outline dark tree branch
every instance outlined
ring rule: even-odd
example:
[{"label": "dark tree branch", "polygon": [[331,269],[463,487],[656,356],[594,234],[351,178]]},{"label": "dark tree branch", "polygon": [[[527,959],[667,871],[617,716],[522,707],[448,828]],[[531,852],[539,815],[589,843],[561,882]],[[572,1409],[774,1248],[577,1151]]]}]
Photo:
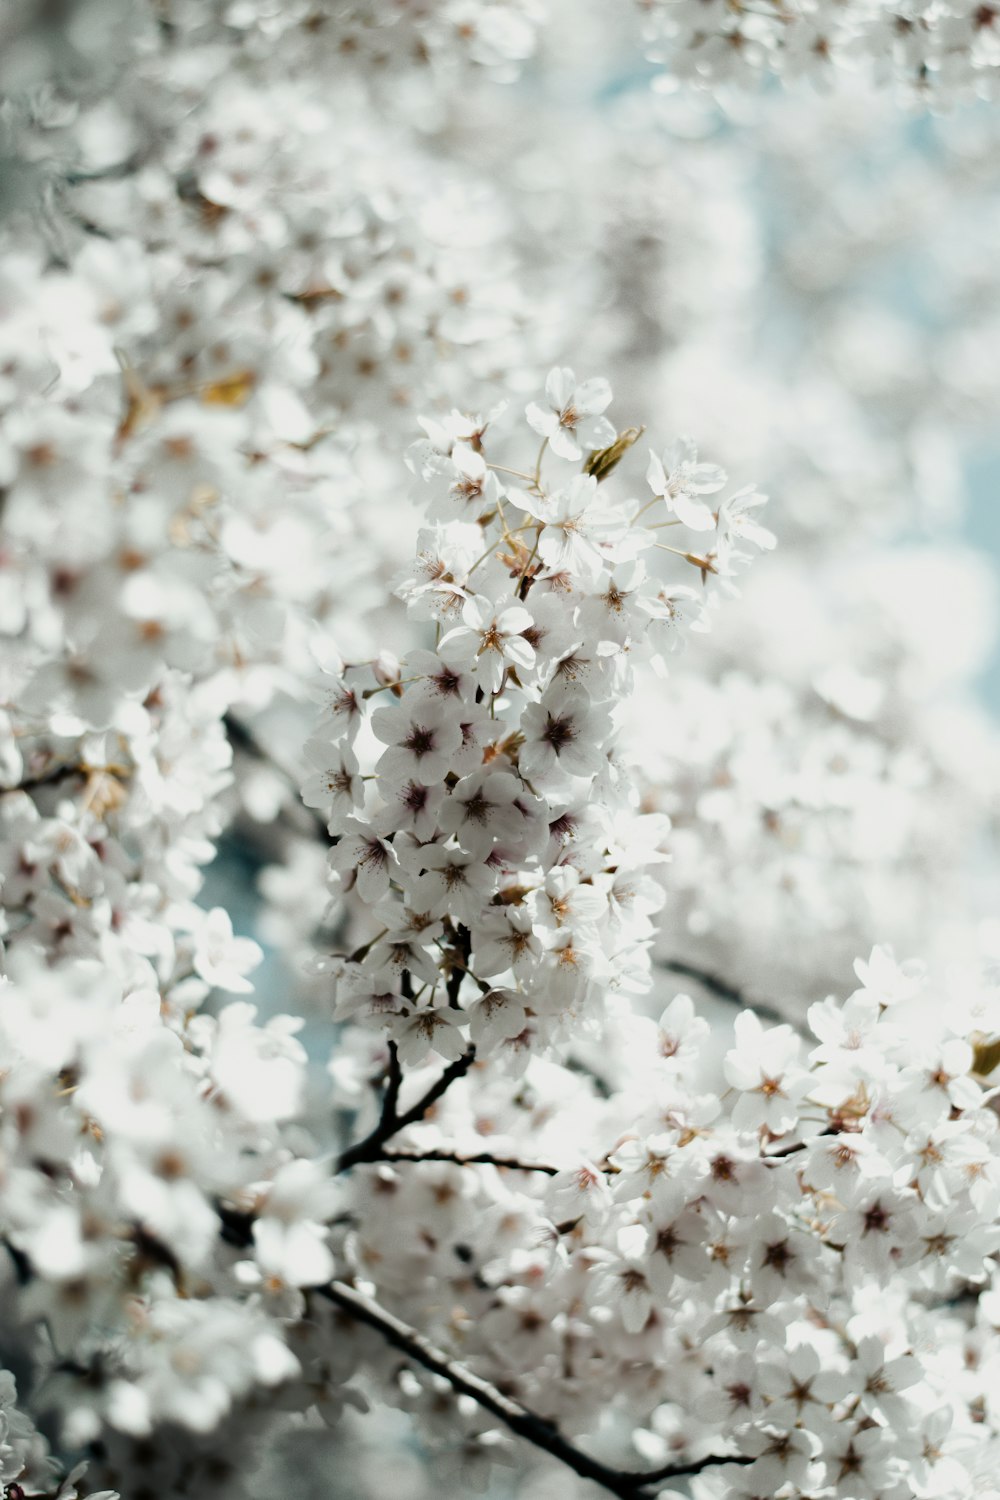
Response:
[{"label": "dark tree branch", "polygon": [[471,955],[471,935],[468,928],[459,923],[457,930],[457,962],[453,962],[446,984],[446,992],[449,1006],[454,1009],[460,1008],[459,995],[463,979],[468,969],[469,960]]},{"label": "dark tree branch", "polygon": [[[508,1429],[567,1466],[578,1475],[597,1484],[623,1500],[650,1500],[649,1488],[674,1478],[690,1476],[712,1466],[730,1463],[744,1465],[753,1461],[745,1456],[712,1455],[686,1464],[668,1465],[654,1471],[637,1473],[616,1469],[588,1455],[562,1435],[551,1421],[530,1410],[454,1360],[419,1332],[349,1284],[336,1280],[308,1290],[334,1304],[355,1320],[365,1323],[413,1362],[448,1381],[455,1393],[471,1396],[482,1409],[497,1417]],[[217,1203],[224,1241],[242,1249],[252,1242],[253,1213],[231,1209]]]},{"label": "dark tree branch", "polygon": [[649,1471],[641,1477],[643,1488],[666,1481],[698,1474],[707,1468],[728,1463],[744,1467],[754,1461],[751,1457],[739,1455],[728,1456],[722,1455],[710,1455],[704,1458],[683,1464],[667,1464],[658,1469]]},{"label": "dark tree branch", "polygon": [[388,1044],[389,1062],[385,1095],[383,1101],[380,1124],[395,1126],[398,1116],[398,1103],[402,1080],[402,1070],[399,1060],[397,1043],[390,1040]]},{"label": "dark tree branch", "polygon": [[30,793],[43,788],[56,785],[75,776],[86,777],[87,773],[77,762],[59,762],[36,774],[28,776],[21,780],[14,790],[21,790]]},{"label": "dark tree branch", "polygon": [[570,1055],[565,1060],[564,1065],[570,1071],[588,1079],[592,1085],[596,1094],[602,1099],[606,1100],[611,1098],[613,1090],[608,1081],[588,1063],[576,1056]]},{"label": "dark tree branch", "polygon": [[654,964],[660,970],[693,980],[718,999],[741,1008],[752,1010],[763,1019],[778,1023],[787,1020],[779,1010],[769,1004],[752,999],[748,994],[721,977],[694,964],[678,959],[657,959]]},{"label": "dark tree branch", "polygon": [[71,187],[99,181],[119,180],[136,172],[143,164],[143,154],[137,151],[124,160],[96,170],[86,170],[72,169],[64,173],[62,181]]},{"label": "dark tree branch", "polygon": [[744,1464],[751,1462],[750,1458],[713,1455],[691,1463],[665,1466],[653,1472],[639,1473],[616,1469],[585,1453],[560,1433],[554,1424],[507,1395],[487,1381],[452,1360],[417,1331],[359,1291],[340,1281],[313,1290],[355,1318],[373,1328],[391,1345],[425,1369],[446,1379],[456,1393],[470,1396],[484,1410],[496,1417],[511,1431],[564,1464],[576,1474],[624,1500],[648,1500],[650,1486],[675,1478],[695,1474],[709,1467],[730,1462]]},{"label": "dark tree branch", "polygon": [[471,1045],[463,1056],[448,1066],[429,1089],[408,1109],[401,1114],[394,1108],[389,1118],[384,1107],[379,1122],[369,1135],[343,1152],[338,1161],[336,1170],[339,1174],[361,1163],[375,1162],[382,1159],[382,1149],[386,1141],[401,1130],[423,1118],[427,1112],[444,1094],[454,1081],[466,1074],[475,1060],[477,1050]]},{"label": "dark tree branch", "polygon": [[382,1152],[376,1160],[387,1162],[442,1162],[460,1165],[491,1165],[497,1168],[550,1175],[556,1175],[562,1169],[550,1163],[525,1161],[514,1157],[500,1157],[487,1152],[465,1155],[453,1150],[433,1148],[409,1152],[399,1150]]},{"label": "dark tree branch", "polygon": [[233,746],[276,771],[282,778],[290,783],[294,783],[295,778],[291,770],[278,762],[247,723],[229,711],[224,715],[223,722],[229,739]]},{"label": "dark tree branch", "polygon": [[92,236],[110,241],[114,236],[94,220],[70,207],[69,205],[63,204],[62,211],[67,219],[83,232]]},{"label": "dark tree branch", "polygon": [[[390,1040],[388,1078],[379,1121],[367,1137],[346,1150],[339,1159],[336,1170],[339,1174],[359,1164],[387,1160],[384,1144],[400,1131],[424,1118],[427,1112],[457,1079],[465,1075],[475,1060],[476,1050],[473,1044],[459,1059],[448,1066],[430,1088],[407,1110],[399,1114],[399,1095],[403,1079],[396,1044]],[[466,927],[459,924],[456,937],[456,948],[446,984],[449,1005],[459,1009],[459,995],[471,952],[471,935]],[[407,1000],[412,998],[412,981],[408,972],[403,972],[402,991]]]},{"label": "dark tree branch", "polygon": [[19,1286],[27,1285],[33,1278],[33,1273],[29,1257],[5,1237],[2,1241],[4,1247],[10,1256],[13,1263],[16,1279]]},{"label": "dark tree branch", "polygon": [[772,1152],[762,1151],[761,1160],[769,1164],[805,1150],[816,1139],[827,1138],[838,1134],[845,1128],[842,1122],[832,1121],[814,1136],[804,1140],[799,1140],[780,1147]]}]

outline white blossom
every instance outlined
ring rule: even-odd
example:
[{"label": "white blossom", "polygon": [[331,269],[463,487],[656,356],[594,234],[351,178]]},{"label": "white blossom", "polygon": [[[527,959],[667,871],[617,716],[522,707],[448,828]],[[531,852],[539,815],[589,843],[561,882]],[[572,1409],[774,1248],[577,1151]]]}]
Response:
[{"label": "white blossom", "polygon": [[577,384],[574,372],[567,368],[555,368],[548,374],[545,389],[546,405],[533,401],[526,409],[527,419],[532,429],[543,437],[557,456],[573,461],[580,459],[587,449],[598,450],[613,442],[615,430],[603,413],[610,403],[612,394],[608,382],[602,378],[593,378]]},{"label": "white blossom", "polygon": [[1000,21],[991,6],[645,0],[632,13],[588,0],[196,4],[81,0],[75,8],[13,4],[0,23],[4,244],[0,268],[0,1291],[0,1484],[7,1500],[330,1492],[330,1472],[360,1500],[489,1484],[497,1460],[519,1500],[592,1482],[534,1467],[531,1432],[623,1489],[711,1500],[926,1500],[991,1492],[997,1440],[1000,1214],[996,727],[975,694],[989,673],[991,577],[963,503],[990,468],[997,396],[996,91]]}]

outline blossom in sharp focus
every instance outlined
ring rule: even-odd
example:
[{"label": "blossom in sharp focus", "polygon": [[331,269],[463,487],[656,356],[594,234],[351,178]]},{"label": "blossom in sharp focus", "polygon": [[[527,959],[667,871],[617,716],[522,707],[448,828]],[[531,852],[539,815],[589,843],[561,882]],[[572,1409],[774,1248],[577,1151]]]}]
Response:
[{"label": "blossom in sharp focus", "polygon": [[546,405],[534,401],[526,407],[527,420],[532,429],[546,440],[554,454],[571,461],[579,460],[587,451],[603,449],[615,439],[615,429],[603,414],[612,399],[611,387],[604,378],[589,379],[577,384],[574,372],[570,368],[560,367],[550,371],[545,384]]}]

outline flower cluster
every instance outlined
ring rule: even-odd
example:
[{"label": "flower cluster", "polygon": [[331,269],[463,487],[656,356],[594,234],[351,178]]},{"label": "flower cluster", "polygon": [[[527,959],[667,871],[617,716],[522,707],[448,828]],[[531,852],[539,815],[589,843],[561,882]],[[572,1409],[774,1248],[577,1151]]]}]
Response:
[{"label": "flower cluster", "polygon": [[[878,679],[856,668],[831,668],[815,683],[782,682],[731,667],[712,681],[699,660],[672,674],[669,696],[657,694],[648,679],[624,711],[623,744],[636,757],[644,746],[638,776],[645,806],[669,817],[671,921],[659,937],[658,952],[668,966],[676,961],[738,980],[744,993],[803,1015],[806,1002],[827,995],[851,962],[858,938],[880,935],[905,952],[917,945],[930,957],[935,922],[945,949],[951,940],[934,874],[945,866],[955,870],[957,904],[975,910],[976,890],[960,871],[962,847],[974,839],[995,799],[994,778],[985,771],[990,742],[979,744],[976,723],[966,724],[964,784],[953,775],[947,745],[926,732],[900,741],[898,710],[877,701]],[[941,715],[950,728],[962,720],[953,703]]]},{"label": "flower cluster", "polygon": [[949,103],[966,98],[995,98],[1000,70],[1000,52],[994,7],[960,0],[901,7],[888,0],[853,0],[847,4],[787,5],[776,0],[753,6],[733,6],[700,0],[638,0],[653,58],[666,63],[671,76],[707,84],[746,83],[772,71],[790,82],[804,78],[823,85],[840,73],[862,68],[911,95]]},{"label": "flower cluster", "polygon": [[[352,1183],[358,1226],[344,1247],[362,1277],[480,1372],[570,1433],[604,1433],[603,1450],[626,1470],[691,1465],[705,1497],[835,1493],[846,1500],[898,1492],[967,1493],[991,1452],[995,1428],[992,1397],[1000,1156],[993,1096],[982,1076],[996,1066],[997,991],[970,986],[943,1001],[920,969],[878,949],[857,967],[860,987],[845,1001],[816,1003],[808,1013],[809,1040],[788,1026],[764,1028],[752,1012],[741,1012],[722,1057],[688,997],[677,996],[657,1020],[620,1011],[599,1051],[604,1102],[561,1068],[534,1058],[514,1089],[493,1059],[450,1089],[434,1121],[412,1126],[406,1144]],[[405,1215],[411,1235],[389,1254],[386,1216]],[[631,1460],[615,1433],[633,1431]]]},{"label": "flower cluster", "polygon": [[[254,1289],[270,1275],[292,1288],[323,1272],[321,1219],[327,1212],[328,1187],[314,1175],[306,1181],[280,1144],[281,1128],[301,1110],[305,1055],[287,1018],[256,1026],[252,1004],[233,1002],[214,1017],[165,1017],[162,995],[136,971],[123,981],[98,963],[81,959],[46,968],[35,947],[11,953],[0,989],[0,1028],[5,1069],[0,1086],[0,1144],[4,1165],[0,1234],[5,1252],[3,1302],[29,1334],[27,1351],[50,1380],[46,1401],[61,1414],[60,1442],[71,1451],[89,1446],[105,1429],[140,1439],[165,1420],[205,1433],[259,1386],[274,1386],[298,1374],[299,1364],[257,1301]],[[245,960],[219,911],[195,955],[195,968],[213,984],[241,988]],[[250,1256],[219,1281],[220,1200],[257,1202],[259,1212]],[[8,1476],[22,1484],[34,1479],[38,1462],[18,1450],[21,1467]],[[127,1493],[128,1474],[113,1481]]]},{"label": "flower cluster", "polygon": [[[960,515],[965,436],[996,423],[996,134],[986,115],[926,118],[919,134],[873,89],[743,91],[739,129],[720,129],[708,94],[649,92],[632,12],[594,0],[81,0],[71,7],[11,2],[0,19],[0,160],[0,1156],[0,1484],[5,1500],[280,1495],[330,1492],[328,1426],[337,1425],[338,1485],[365,1500],[396,1490],[394,1463],[429,1466],[398,1493],[460,1492],[512,1457],[517,1499],[656,1492],[688,1477],[697,1500],[901,1500],[988,1492],[997,1443],[997,1000],[984,966],[1000,942],[976,917],[995,910],[996,731],[970,697],[988,645],[991,586],[966,553],[899,545],[899,530]],[[825,9],[647,0],[648,46],[676,75],[707,83],[876,70],[933,102],[992,92],[994,16],[947,0],[901,14],[858,0]],[[850,959],[883,939],[931,958],[929,979],[877,949],[845,1004],[834,1004]],[[711,996],[779,1010],[810,1033],[719,1015]],[[680,439],[661,447],[663,416],[733,472],[759,474],[772,507]],[[406,458],[427,518],[413,546],[405,460],[420,410],[424,435]],[[897,275],[934,295],[886,302],[880,290]],[[322,717],[308,734],[318,663]]]},{"label": "flower cluster", "polygon": [[[522,1059],[567,1039],[609,993],[643,991],[649,984],[646,950],[662,892],[650,877],[666,829],[662,819],[640,815],[614,750],[615,706],[629,692],[634,662],[644,657],[663,668],[684,627],[701,625],[713,593],[697,581],[727,584],[749,556],[746,545],[771,546],[774,540],[755,518],[764,498],[748,489],[721,499],[727,477],[685,443],[650,457],[647,498],[620,498],[610,477],[639,435],[633,428],[619,436],[605,415],[612,393],[602,378],[578,382],[570,369],[552,370],[542,399],[526,406],[526,423],[541,442],[531,468],[511,466],[511,441],[495,434],[495,420],[460,416],[424,424],[428,436],[411,450],[410,463],[429,492],[430,525],[418,537],[418,568],[397,585],[412,617],[435,625],[435,648],[410,651],[401,662],[346,668],[328,691],[328,705],[306,753],[318,769],[305,786],[306,800],[329,818],[335,888],[354,891],[375,934],[337,968],[337,1017],[370,1021],[386,1029],[404,1063],[420,1063],[429,1049],[454,1062],[471,1041],[481,1053],[498,1048]],[[660,556],[693,570],[695,586],[665,577]],[[688,548],[659,541],[679,526],[694,531]]]}]

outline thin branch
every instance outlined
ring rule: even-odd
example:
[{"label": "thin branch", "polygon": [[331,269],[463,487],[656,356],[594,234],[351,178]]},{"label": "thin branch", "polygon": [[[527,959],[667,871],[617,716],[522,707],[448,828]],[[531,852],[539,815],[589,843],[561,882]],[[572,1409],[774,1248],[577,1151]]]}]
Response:
[{"label": "thin branch", "polygon": [[109,241],[114,238],[112,234],[94,220],[83,214],[66,204],[61,204],[61,211],[69,221],[86,234]]},{"label": "thin branch", "polygon": [[468,1155],[442,1148],[431,1148],[426,1150],[404,1151],[383,1151],[377,1159],[386,1162],[444,1162],[459,1165],[491,1165],[500,1169],[539,1173],[555,1176],[563,1169],[550,1163],[525,1161],[515,1157],[499,1157],[486,1151]]},{"label": "thin branch", "polygon": [[446,1379],[456,1393],[469,1396],[484,1410],[496,1417],[511,1431],[553,1457],[581,1477],[595,1483],[622,1500],[645,1500],[650,1486],[672,1478],[695,1474],[709,1467],[730,1462],[744,1464],[752,1461],[746,1457],[710,1456],[692,1463],[666,1466],[654,1472],[638,1473],[616,1469],[585,1453],[560,1433],[552,1422],[529,1409],[471,1371],[452,1360],[417,1331],[353,1287],[336,1280],[313,1291],[346,1311],[350,1316],[376,1330],[390,1344],[425,1369]]},{"label": "thin branch", "polygon": [[252,728],[244,721],[232,713],[226,713],[223,718],[224,727],[232,744],[250,756],[268,765],[291,784],[297,779],[291,769],[278,762],[271,752],[267,750]]},{"label": "thin branch", "polygon": [[[567,1466],[578,1475],[597,1484],[623,1500],[648,1500],[648,1487],[678,1477],[690,1476],[712,1466],[728,1463],[744,1465],[753,1461],[745,1456],[712,1455],[691,1463],[666,1466],[652,1472],[634,1473],[613,1468],[588,1455],[563,1436],[552,1422],[527,1408],[435,1347],[425,1336],[355,1288],[337,1280],[308,1290],[336,1305],[353,1318],[375,1329],[387,1342],[423,1368],[446,1379],[456,1393],[471,1396],[482,1409],[497,1417],[508,1429]],[[253,1214],[215,1204],[222,1223],[222,1239],[239,1248],[245,1248],[252,1240]]]},{"label": "thin branch", "polygon": [[477,1050],[472,1045],[462,1056],[446,1068],[431,1087],[407,1110],[400,1114],[394,1110],[391,1118],[387,1118],[384,1110],[378,1124],[369,1135],[341,1154],[336,1167],[337,1173],[342,1173],[359,1164],[382,1160],[382,1149],[386,1141],[398,1132],[423,1118],[427,1112],[444,1094],[454,1081],[466,1074],[475,1060]]},{"label": "thin branch", "polygon": [[459,995],[463,979],[468,969],[468,965],[471,955],[471,934],[468,928],[462,924],[458,924],[457,933],[457,942],[459,954],[458,962],[452,965],[446,985],[446,991],[449,1007],[459,1009]]},{"label": "thin branch", "polygon": [[9,1254],[13,1263],[16,1279],[19,1286],[27,1285],[33,1278],[34,1274],[28,1256],[5,1237],[0,1241]]},{"label": "thin branch", "polygon": [[745,992],[721,977],[696,965],[680,959],[656,959],[655,966],[663,971],[696,981],[706,990],[717,998],[741,1008],[750,1009],[764,1019],[780,1023],[786,1019],[779,1010],[765,1002],[759,1002],[749,997]]},{"label": "thin branch", "polygon": [[667,1464],[656,1470],[648,1471],[642,1478],[642,1488],[674,1479],[695,1475],[702,1472],[707,1468],[726,1463],[741,1466],[748,1465],[754,1461],[751,1457],[739,1455],[730,1456],[710,1455],[704,1458],[683,1464]]},{"label": "thin branch", "polygon": [[839,1127],[831,1123],[818,1132],[817,1135],[806,1140],[799,1140],[780,1147],[774,1151],[761,1153],[761,1159],[765,1164],[769,1164],[805,1150],[811,1144],[813,1140],[830,1137],[839,1133]]},{"label": "thin branch", "polygon": [[602,1099],[606,1100],[611,1098],[613,1090],[608,1081],[588,1063],[573,1055],[569,1055],[564,1062],[564,1066],[571,1072],[588,1079],[592,1085],[596,1094]]},{"label": "thin branch", "polygon": [[[403,1077],[396,1044],[390,1041],[388,1079],[379,1122],[369,1135],[342,1154],[337,1165],[337,1173],[343,1172],[363,1162],[373,1162],[386,1159],[383,1150],[385,1142],[409,1125],[423,1119],[427,1112],[457,1079],[466,1073],[475,1059],[476,1051],[474,1044],[457,1060],[449,1065],[430,1088],[407,1110],[400,1115],[398,1104]],[[450,1005],[457,1007],[459,993],[471,950],[471,939],[468,929],[460,925],[458,929],[459,962],[453,966],[446,986]],[[403,994],[411,993],[410,974],[403,974]]]},{"label": "thin branch", "polygon": [[[500,1169],[539,1173],[554,1176],[566,1169],[551,1163],[526,1161],[517,1157],[502,1157],[488,1151],[471,1154],[464,1154],[450,1148],[431,1148],[410,1150],[388,1150],[377,1148],[377,1154],[365,1156],[367,1161],[420,1163],[427,1162],[440,1162],[458,1165],[490,1165]],[[775,1164],[792,1155],[804,1151],[815,1140],[838,1133],[832,1125],[807,1140],[798,1140],[780,1147],[773,1151],[761,1153],[760,1160],[766,1165]],[[562,1232],[575,1226],[579,1219],[572,1219],[556,1227]],[[606,1175],[614,1175],[620,1170],[612,1165],[597,1168]]]},{"label": "thin branch", "polygon": [[925,1305],[927,1311],[934,1311],[945,1309],[963,1308],[970,1309],[976,1307],[981,1297],[989,1288],[989,1283],[978,1285],[967,1283],[961,1286],[952,1296]]},{"label": "thin branch", "polygon": [[398,1103],[402,1080],[402,1070],[399,1060],[397,1043],[390,1040],[388,1044],[389,1060],[386,1089],[382,1107],[380,1124],[396,1126],[398,1118]]},{"label": "thin branch", "polygon": [[52,765],[46,770],[22,779],[15,789],[30,792],[50,786],[57,785],[60,781],[69,779],[74,776],[86,777],[87,773],[77,762],[59,762]]},{"label": "thin branch", "polygon": [[124,160],[102,168],[90,171],[73,169],[64,173],[62,180],[66,185],[71,187],[99,181],[118,180],[135,173],[143,164],[143,153],[136,151]]},{"label": "thin branch", "polygon": [[396,1129],[400,1130],[422,1119],[433,1104],[441,1098],[453,1082],[465,1075],[476,1059],[476,1048],[471,1044],[465,1054],[446,1068],[433,1086],[409,1109],[397,1117]]}]

